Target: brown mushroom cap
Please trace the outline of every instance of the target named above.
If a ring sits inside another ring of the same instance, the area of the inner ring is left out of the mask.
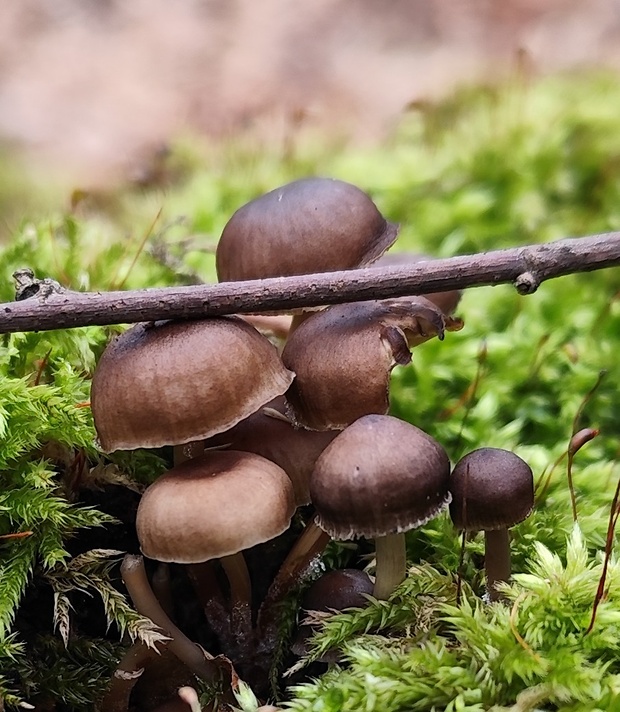
[[[197,563],[233,554],[276,537],[288,528],[295,506],[292,484],[284,471],[273,463],[255,454],[232,451],[216,451],[185,462],[162,476],[144,492],[137,512],[136,527],[142,550],[145,556],[164,562]]]
[[[380,267],[399,266],[424,262],[431,262],[433,258],[422,254],[405,252],[390,252],[381,256],[373,265],[373,267]],[[462,290],[451,290],[443,292],[429,293],[423,296],[436,305],[446,314],[452,314],[455,310],[459,303],[462,295]]]
[[[316,432],[297,428],[285,417],[285,402],[283,397],[279,397],[229,430],[212,437],[205,443],[205,447],[214,447],[228,445],[234,450],[256,453],[277,464],[285,471],[292,481],[298,506],[310,503],[309,480],[317,458],[324,449],[338,435],[337,431]]]
[[[390,416],[370,415],[358,420],[338,435],[318,459],[311,480],[311,497],[317,511],[317,522],[332,538],[379,537],[398,532],[404,532],[422,525],[435,516],[449,504],[448,481],[450,465],[446,452],[433,438],[411,424]]]
[[[351,269],[372,263],[396,240],[398,228],[385,220],[368,195],[358,188],[346,182],[325,178],[305,178],[280,187],[250,202],[235,212],[225,227],[217,247],[216,258],[217,275],[220,281],[236,281]]]
[[[452,494],[451,516],[456,528],[468,531],[493,530],[510,527],[527,518],[534,505],[534,487],[532,470],[527,463],[514,453],[506,450],[486,447],[476,450],[464,456],[456,465],[450,477],[450,490]]]
[[[334,306],[312,315],[291,334],[281,356],[285,365],[297,374],[286,396],[291,408],[291,415],[299,425],[314,430],[342,429],[360,417],[371,413],[386,414],[389,407],[388,393],[390,372],[395,365],[407,365],[411,360],[410,347],[426,341],[436,335],[442,340],[445,330],[457,330],[463,325],[460,321],[444,315],[438,307],[422,297],[351,303]]]
[[[326,612],[331,611],[341,611],[348,608],[357,607],[365,607],[368,603],[368,597],[373,594],[374,585],[369,576],[363,571],[355,569],[342,569],[327,572],[318,578],[308,589],[303,596],[301,604],[302,610]],[[301,656],[308,653],[308,642],[313,630],[312,625],[302,622],[292,643],[291,650],[294,654]],[[331,650],[319,658],[323,662],[332,662],[339,656]]]
[[[314,581],[303,596],[301,604],[302,609],[319,611],[342,610],[351,607],[365,607],[368,602],[367,595],[372,595],[374,585],[369,576],[363,571],[356,569],[341,569],[327,572]]]
[[[283,365],[275,347],[249,324],[235,317],[222,317],[196,321],[159,323],[155,325],[137,324],[108,345],[95,370],[91,391],[91,407],[101,447],[104,452],[143,447],[151,448],[200,440],[230,428],[276,396],[285,392],[294,377]]]

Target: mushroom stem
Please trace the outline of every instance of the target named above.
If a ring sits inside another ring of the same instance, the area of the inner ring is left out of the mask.
[[[169,638],[168,647],[196,676],[210,683],[215,683],[219,677],[217,669],[211,665],[201,648],[190,640],[168,617],[157,600],[149,583],[146,573],[142,556],[126,554],[120,567],[122,579],[137,610],[141,614],[151,619]]]
[[[211,628],[218,638],[223,649],[230,649],[232,645],[230,616],[225,603],[224,597],[216,576],[215,567],[215,559],[198,564],[187,565],[187,574],[202,605],[205,616]]]
[[[406,578],[406,550],[404,533],[396,533],[375,538],[376,561],[375,583],[373,593],[374,597],[381,600],[387,600],[397,586]]]
[[[252,633],[251,599],[252,595],[251,580],[243,553],[239,552],[234,554],[220,558],[220,562],[229,582],[230,588],[231,620],[232,631],[238,642],[242,644],[250,640]]]
[[[153,591],[162,608],[171,620],[175,619],[174,610],[174,604],[171,587],[169,565],[166,563],[159,563],[152,575],[151,584]]]
[[[200,457],[204,452],[204,440],[196,440],[198,441],[193,441],[180,445],[175,445],[173,448],[173,465],[176,467],[184,462],[193,458]]]
[[[261,639],[269,637],[268,633],[277,621],[277,605],[291,589],[296,584],[303,578],[313,561],[322,553],[330,539],[329,535],[320,528],[313,520],[312,522],[308,523],[288,554],[274,579],[260,608],[258,618],[258,627],[261,632]]]
[[[130,695],[146,666],[152,659],[158,655],[158,650],[148,647],[140,642],[136,642],[125,653],[119,663],[113,675],[107,690],[97,709],[103,712],[128,712]]]
[[[507,528],[492,530],[485,530],[485,567],[487,579],[487,591],[490,601],[496,601],[502,598],[501,593],[497,590],[496,585],[499,582],[507,582],[511,576],[510,547],[510,542],[509,533]]]

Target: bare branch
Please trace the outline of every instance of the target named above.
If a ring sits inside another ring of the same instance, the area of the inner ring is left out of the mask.
[[[620,264],[620,231],[541,244],[386,268],[375,268],[250,281],[108,293],[82,293],[59,289],[52,280],[35,280],[34,288],[21,292],[22,301],[0,305],[0,333],[171,319],[198,318],[238,313],[272,312],[340,303],[422,294],[462,288],[513,283],[521,295],[533,293],[544,280],[569,274],[595,270]]]

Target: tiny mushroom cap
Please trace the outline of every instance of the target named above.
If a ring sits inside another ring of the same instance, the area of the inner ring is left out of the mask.
[[[352,269],[369,264],[379,257],[396,239],[398,228],[385,220],[369,196],[354,185],[335,179],[313,177],[294,181],[257,198],[236,211],[225,227],[217,247],[216,256],[217,273],[219,281],[236,281]]]
[[[296,428],[285,414],[285,401],[283,397],[278,397],[256,412],[238,423],[232,429],[211,438],[204,443],[206,448],[228,446],[234,450],[256,453],[280,466],[291,479],[295,492],[296,504],[300,506],[310,503],[309,483],[311,474],[318,456],[337,435],[339,431],[327,431],[319,432]]]
[[[527,518],[534,506],[534,487],[532,470],[527,463],[514,453],[501,449],[486,447],[474,451],[466,455],[457,463],[450,477],[450,489],[452,496],[450,511],[454,525],[459,529],[469,531],[489,531],[511,527]]]
[[[318,578],[308,589],[302,598],[301,607],[303,611],[317,611],[321,612],[340,611],[354,607],[360,608],[368,605],[368,597],[373,594],[374,585],[369,576],[363,571],[356,569],[342,569],[327,572]],[[292,652],[300,656],[305,655],[308,651],[308,641],[313,631],[312,625],[302,621],[291,647]],[[337,658],[333,653],[321,656],[322,662],[328,662]]]
[[[445,330],[457,330],[463,326],[460,320],[444,315],[438,307],[422,297],[360,302],[333,306],[309,316],[290,336],[282,354],[284,365],[297,374],[286,396],[291,407],[290,414],[297,424],[312,430],[342,429],[357,419],[368,414],[386,414],[389,407],[389,379],[391,370],[397,365],[407,365],[411,360],[410,348],[437,335],[442,340]]]
[[[327,611],[332,610],[343,610],[350,607],[364,607],[368,602],[367,596],[373,593],[373,583],[366,572],[356,569],[342,569],[327,572],[314,581],[305,593],[302,599],[301,607],[305,610]]]
[[[136,526],[141,547],[145,556],[164,562],[197,563],[230,555],[276,537],[287,529],[295,509],[293,487],[285,472],[275,464],[255,454],[227,450],[207,453],[201,457],[189,460],[168,472],[147,488],[138,507]]]
[[[230,428],[270,400],[286,391],[295,375],[284,367],[275,347],[249,324],[235,317],[220,317],[194,321],[139,324],[131,328],[109,344],[99,361],[93,377],[91,392],[91,406],[101,448],[105,453],[121,449],[153,448],[165,445],[179,445],[202,439]]]
[[[311,497],[317,512],[317,524],[335,539],[350,539],[361,536],[369,538],[404,532],[419,527],[439,514],[449,504],[448,480],[451,465],[443,447],[423,431],[406,422],[390,416],[369,415],[361,418],[340,433],[318,458],[311,480]]]

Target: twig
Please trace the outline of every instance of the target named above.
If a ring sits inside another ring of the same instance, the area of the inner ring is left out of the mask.
[[[521,294],[532,294],[544,280],[578,272],[585,272],[620,264],[620,232],[617,232],[534,245],[406,265],[250,281],[108,293],[84,293],[51,289],[31,290],[32,297],[19,302],[0,305],[0,333],[137,322],[176,318],[197,318],[237,313],[279,311],[341,303],[419,294],[512,282]]]
[[[607,532],[603,566],[593,604],[591,618],[589,625],[585,633],[587,636],[593,629],[595,624],[598,608],[605,595],[605,587],[609,564],[613,548],[615,532],[618,519],[620,515],[619,503],[620,493],[620,479],[617,484],[611,506]]]

